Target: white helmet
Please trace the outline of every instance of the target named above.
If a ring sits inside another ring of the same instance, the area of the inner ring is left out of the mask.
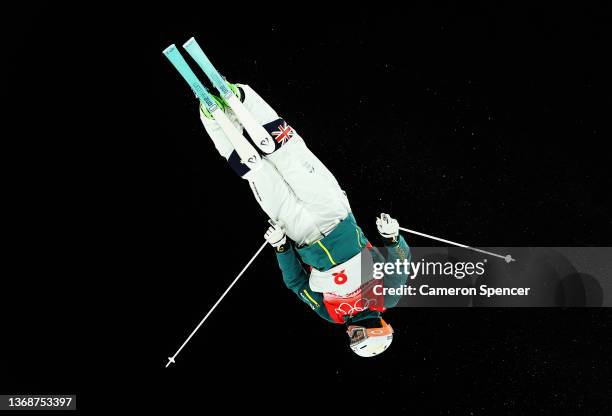
[[[367,328],[363,326],[355,325],[350,325],[347,330],[347,333],[351,339],[350,346],[353,351],[358,355],[362,357],[370,357],[378,355],[387,349],[393,341],[393,328],[382,319],[380,319],[382,327],[374,328]]]

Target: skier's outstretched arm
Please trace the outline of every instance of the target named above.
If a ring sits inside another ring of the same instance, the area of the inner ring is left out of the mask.
[[[266,240],[275,248],[277,260],[282,273],[284,284],[292,291],[305,303],[325,319],[332,321],[325,307],[323,307],[323,297],[321,293],[313,292],[309,286],[309,275],[305,270],[297,255],[293,246],[287,239],[283,229],[282,225],[270,219],[271,225],[265,235]]]
[[[410,249],[404,238],[399,233],[399,226],[398,221],[383,213],[376,221],[378,231],[384,239],[387,250],[387,257],[386,261],[390,263],[395,263],[397,259],[403,262],[404,260],[411,261],[411,254]],[[384,288],[399,288],[407,282],[408,278],[407,274],[398,274],[388,275],[384,277]],[[384,304],[385,308],[394,308],[401,299],[401,295],[389,295],[385,295]]]

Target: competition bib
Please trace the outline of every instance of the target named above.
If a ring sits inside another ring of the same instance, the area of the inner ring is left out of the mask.
[[[312,268],[310,275],[309,282],[310,289],[315,292],[326,293],[343,296],[353,293],[357,290],[365,283],[373,279],[373,264],[372,256],[368,248],[364,248],[362,251],[347,261],[328,270],[323,272]]]

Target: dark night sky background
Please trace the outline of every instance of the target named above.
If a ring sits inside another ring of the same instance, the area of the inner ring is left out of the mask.
[[[454,7],[370,10],[233,11],[233,33],[223,27],[205,2],[186,14],[178,5],[158,11],[146,9],[117,24],[110,18],[92,22],[99,10],[81,10],[74,28],[52,22],[42,11],[15,33],[12,52],[30,66],[15,66],[8,84],[14,103],[10,117],[17,127],[7,153],[15,164],[9,188],[22,230],[12,248],[18,260],[24,250],[40,254],[25,257],[21,274],[9,281],[6,294],[28,287],[32,295],[12,297],[4,316],[17,332],[4,355],[3,391],[77,391],[83,408],[103,406],[95,401],[100,393],[136,391],[154,407],[200,407],[226,396],[223,407],[278,408],[277,397],[286,395],[293,406],[314,411],[363,404],[414,413],[424,407],[434,414],[489,414],[504,408],[508,414],[610,414],[611,313],[605,309],[395,309],[386,314],[398,334],[391,349],[377,360],[362,360],[348,352],[344,332],[318,318],[283,286],[271,249],[265,251],[168,370],[162,367],[261,243],[267,220],[245,185],[218,156],[200,124],[192,94],[161,53],[163,47],[195,36],[222,73],[232,81],[250,84],[297,129],[346,190],[357,219],[368,237],[376,242],[375,214],[386,211],[410,228],[479,246],[611,246],[609,126],[610,105],[609,12],[596,5],[562,10],[545,7]],[[27,76],[44,77],[49,98],[33,123],[29,114],[37,92]],[[40,317],[72,327],[62,338],[49,325],[32,335],[26,324],[39,323]],[[37,58],[19,51],[36,38],[40,41]],[[430,245],[430,241],[409,237],[409,245]],[[105,53],[90,53],[99,44]],[[96,74],[86,80],[84,69]]]

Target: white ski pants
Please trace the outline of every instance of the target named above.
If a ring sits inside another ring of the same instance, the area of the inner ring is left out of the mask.
[[[294,131],[293,135],[284,145],[274,152],[262,157],[263,166],[259,169],[249,172],[243,176],[249,183],[254,196],[266,214],[271,218],[284,223],[287,236],[299,245],[310,244],[332,231],[338,223],[346,217],[351,210],[348,200],[334,176],[320,160],[310,151],[301,137]],[[248,85],[240,85],[245,94],[243,104],[262,125],[269,123],[279,118],[276,112]],[[205,128],[220,154],[228,159],[234,148],[216,122],[201,115],[201,118]],[[228,108],[228,115],[240,132],[242,127]]]

